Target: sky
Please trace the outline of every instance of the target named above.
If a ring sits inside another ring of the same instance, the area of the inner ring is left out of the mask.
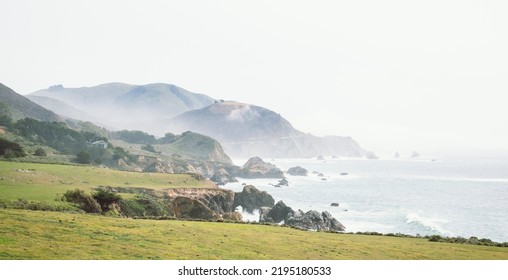
[[[72,87],[92,86],[110,82],[122,82],[132,84],[169,83],[219,99],[234,100],[262,106],[281,114],[299,130],[320,136],[329,135],[352,136],[363,147],[381,154],[408,154],[415,150],[428,155],[450,151],[508,151],[508,113],[506,109],[508,88],[508,1],[433,1],[338,1],[264,1],[196,1],[63,1],[0,0],[0,82],[24,95],[56,84]]]

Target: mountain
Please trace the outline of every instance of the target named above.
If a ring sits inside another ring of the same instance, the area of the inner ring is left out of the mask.
[[[85,113],[101,120],[101,122],[112,126],[118,129],[143,130],[151,133],[162,134],[166,132],[160,130],[157,122],[163,119],[171,118],[187,111],[202,108],[213,103],[215,100],[205,95],[193,93],[173,85],[160,83],[144,85],[132,85],[120,83],[108,83],[92,87],[66,88],[60,85],[37,91],[29,95],[33,97],[49,97],[65,103],[79,110],[73,114]],[[67,111],[67,115],[72,114]]]
[[[364,150],[350,137],[333,136],[319,137],[304,133],[295,129],[289,122],[278,114],[268,109],[253,105],[229,101],[227,102],[217,102],[204,108],[183,113],[172,120],[170,125],[178,131],[191,130],[217,139],[222,145],[226,153],[234,157],[250,157],[254,156],[269,157],[283,157],[287,158],[310,157],[324,155],[349,156],[357,157],[365,154]]]
[[[0,114],[8,115],[11,119],[16,120],[22,119],[28,117],[42,121],[61,121],[61,118],[56,114],[31,101],[27,98],[17,93],[8,87],[0,83]]]
[[[27,96],[27,98],[31,101],[65,118],[70,118],[78,120],[87,121],[98,123],[102,122],[97,118],[82,111],[62,101],[49,97],[30,95]]]

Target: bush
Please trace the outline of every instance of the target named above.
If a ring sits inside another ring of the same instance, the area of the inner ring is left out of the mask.
[[[432,235],[429,239],[429,241],[434,242],[440,242],[442,239],[442,237],[438,235]]]
[[[89,153],[85,151],[80,151],[76,156],[76,160],[78,163],[85,164],[90,164],[91,162],[91,158]]]
[[[93,193],[92,192],[92,197],[99,203],[100,207],[104,213],[105,212],[108,211],[111,204],[116,203],[121,200],[121,196],[111,191],[103,189],[97,189],[97,191]]]
[[[66,192],[63,196],[64,200],[75,204],[80,208],[86,212],[89,213],[102,213],[102,211],[101,207],[97,201],[91,196],[87,194],[85,194],[83,190],[78,189],[74,189],[76,190],[70,190]]]
[[[26,156],[26,155],[21,146],[18,144],[2,138],[0,138],[0,155],[2,155],[7,158],[13,158],[22,157]]]
[[[155,146],[153,146],[151,144],[145,145],[140,148],[142,149],[150,152],[157,153],[157,152],[154,147]]]
[[[35,150],[34,155],[37,156],[47,156],[47,152],[42,148],[39,148]]]

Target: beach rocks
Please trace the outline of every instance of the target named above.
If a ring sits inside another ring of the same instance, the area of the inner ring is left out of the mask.
[[[311,210],[305,213],[301,210],[299,210],[289,215],[285,222],[287,225],[301,229],[307,230],[322,231],[340,232],[345,230],[345,228],[339,221],[332,217],[329,212],[325,211],[320,214],[317,210]]]
[[[289,181],[286,179],[284,178],[280,180],[279,181],[277,185],[273,185],[276,187],[289,186]]]
[[[259,222],[263,222],[278,223],[285,221],[290,213],[294,213],[294,212],[291,207],[285,205],[283,201],[280,201],[275,204],[273,208],[263,207],[260,211],[260,217]]]
[[[339,203],[331,203],[331,205],[329,206],[335,207],[339,207]]]
[[[311,210],[307,212],[303,212],[302,210],[295,211],[289,206],[285,205],[283,201],[279,201],[273,208],[265,207],[261,207],[259,213],[260,213],[259,222],[264,223],[280,223],[282,222],[287,225],[292,227],[305,230],[324,231],[337,232],[344,231],[345,227],[337,220],[331,216],[329,212],[325,211],[321,213],[315,210]]]
[[[250,213],[252,213],[255,209],[259,209],[262,207],[273,207],[275,202],[272,196],[265,191],[260,191],[252,185],[244,186],[243,191],[239,193],[235,193],[233,208],[234,210],[238,206],[242,206],[243,209]]]
[[[294,176],[307,176],[308,172],[305,168],[298,166],[294,166],[296,167],[292,167],[287,170],[287,174]]]
[[[242,168],[239,172],[239,177],[248,178],[284,178],[283,172],[273,164],[265,162],[259,157],[253,157],[248,160],[242,167]]]

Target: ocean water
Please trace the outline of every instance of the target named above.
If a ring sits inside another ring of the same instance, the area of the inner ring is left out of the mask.
[[[224,188],[240,192],[243,188],[243,184],[251,184],[271,194],[276,201],[282,200],[293,209],[327,211],[345,225],[348,232],[373,231],[384,233],[401,233],[415,235],[433,235],[487,238],[499,242],[508,242],[508,158],[472,159],[417,159],[366,160],[362,159],[328,159],[322,160],[312,159],[290,160],[275,159],[270,161],[284,171],[291,167],[299,165],[310,171],[307,177],[285,175],[290,183],[289,187],[275,187],[271,184],[277,184],[278,179],[247,179],[239,178],[239,182],[227,184]],[[244,219],[257,220],[257,215],[244,214]],[[322,173],[325,177],[320,177],[312,171]],[[334,202],[339,203],[339,207],[331,207]],[[239,166],[246,161],[238,161]]]

